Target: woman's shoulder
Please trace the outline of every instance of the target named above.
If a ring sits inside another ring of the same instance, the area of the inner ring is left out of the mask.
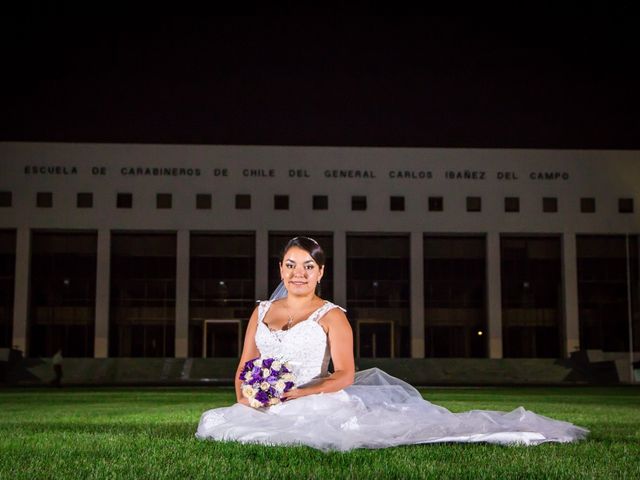
[[[339,305],[328,300],[323,300],[324,306],[326,309],[327,307],[328,312],[333,312],[331,311],[338,312],[346,312],[345,308]]]
[[[346,319],[346,314],[345,316],[346,309],[328,300],[323,300],[323,304],[319,311],[320,315],[318,317],[325,320],[325,322],[330,322],[334,319]]]

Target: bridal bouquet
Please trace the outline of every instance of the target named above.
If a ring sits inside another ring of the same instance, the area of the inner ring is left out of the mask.
[[[242,382],[242,395],[249,399],[249,403],[251,407],[258,408],[277,404],[281,402],[280,398],[283,393],[295,388],[294,383],[295,378],[288,363],[272,358],[261,358],[259,357],[246,362],[243,370],[239,377]]]

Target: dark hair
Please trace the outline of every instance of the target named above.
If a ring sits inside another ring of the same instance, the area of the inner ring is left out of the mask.
[[[318,242],[311,238],[303,236],[298,236],[289,240],[283,249],[280,256],[281,261],[284,261],[284,256],[289,249],[293,247],[297,247],[307,251],[316,263],[321,267],[323,267],[325,263],[325,254]]]

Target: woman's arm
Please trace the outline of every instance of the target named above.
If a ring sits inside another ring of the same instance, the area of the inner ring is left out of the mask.
[[[235,390],[238,403],[242,403],[248,405],[248,400],[242,395],[241,388],[242,381],[239,380],[239,376],[243,370],[244,366],[247,361],[260,356],[259,351],[255,343],[255,336],[257,328],[258,307],[256,307],[250,318],[245,335],[243,350],[235,376]]]
[[[353,354],[353,335],[351,327],[345,314],[340,309],[336,308],[326,314],[322,321],[328,328],[328,337],[333,364],[335,371],[328,377],[319,382],[307,387],[295,389],[285,393],[282,398],[291,399],[313,394],[336,392],[352,384],[354,380],[355,370],[355,364]]]

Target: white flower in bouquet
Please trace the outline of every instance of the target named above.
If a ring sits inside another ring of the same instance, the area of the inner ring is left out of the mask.
[[[244,397],[249,398],[254,398],[255,396],[256,391],[254,389],[251,385],[244,385],[242,388],[242,393]]]

